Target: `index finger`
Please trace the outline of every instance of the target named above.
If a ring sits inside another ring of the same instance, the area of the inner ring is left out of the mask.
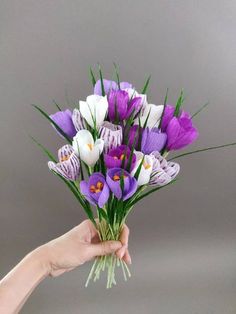
[[[129,233],[129,229],[126,224],[125,226],[124,224],[124,226],[121,232],[120,239],[119,239],[123,246],[128,247]]]

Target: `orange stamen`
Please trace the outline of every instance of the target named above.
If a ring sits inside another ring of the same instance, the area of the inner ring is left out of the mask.
[[[89,148],[91,152],[93,148],[93,144],[89,143],[87,145]]]
[[[96,185],[97,188],[100,189],[100,192],[103,188],[104,184],[102,182],[98,181]]]
[[[125,154],[123,154],[120,156],[120,160],[124,160],[126,158]]]
[[[120,176],[116,174],[116,175],[113,176],[113,180],[115,181],[119,181],[120,180]]]
[[[70,157],[70,155],[66,155],[68,156],[62,156],[60,159],[61,162],[67,161]]]
[[[143,163],[143,165],[146,170],[150,168],[151,166],[151,165],[147,163]]]

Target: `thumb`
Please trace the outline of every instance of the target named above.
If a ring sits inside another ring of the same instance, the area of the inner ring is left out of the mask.
[[[105,241],[97,244],[91,244],[89,247],[89,252],[90,258],[96,257],[97,256],[101,256],[108,255],[113,253],[122,247],[122,245],[120,241]]]

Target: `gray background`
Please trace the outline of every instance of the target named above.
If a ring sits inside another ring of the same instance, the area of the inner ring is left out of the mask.
[[[88,67],[99,61],[103,66],[107,78],[112,77],[112,61],[119,63],[122,78],[133,83],[140,89],[147,75],[152,73],[149,100],[159,105],[164,97],[166,87],[170,87],[170,97],[174,101],[183,86],[186,92],[186,106],[190,112],[194,112],[205,102],[209,100],[211,105],[194,121],[200,131],[200,138],[191,148],[236,141],[236,87],[236,2],[227,0],[129,1],[28,0],[0,0],[0,122],[0,275],[4,275],[29,251],[40,244],[60,235],[85,218],[81,209],[65,186],[49,173],[44,156],[28,137],[30,133],[54,151],[63,144],[45,120],[30,107],[31,103],[41,104],[50,114],[55,111],[52,99],[65,103],[84,98],[92,92],[88,77]],[[227,314],[236,313],[236,272],[235,147],[224,150],[201,154],[179,160],[181,167],[180,182],[140,203],[127,221],[131,229],[130,248],[133,260],[131,280],[125,284],[121,280],[116,288],[109,291],[104,289],[104,280],[85,289],[84,284],[90,265],[86,265],[59,278],[45,280],[31,297],[21,313],[61,313],[116,314],[120,313],[203,314]]]

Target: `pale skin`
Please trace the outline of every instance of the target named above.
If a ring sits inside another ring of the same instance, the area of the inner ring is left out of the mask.
[[[56,277],[77,267],[93,259],[97,256],[102,256],[114,253],[121,259],[123,259],[127,264],[131,264],[131,258],[128,249],[128,245],[129,229],[125,224],[119,241],[112,241],[100,242],[98,234],[94,226],[91,221],[85,220],[79,225],[63,235],[39,247],[31,252],[0,281],[0,313],[9,314],[13,314],[18,313],[30,295],[43,279],[49,276]]]

